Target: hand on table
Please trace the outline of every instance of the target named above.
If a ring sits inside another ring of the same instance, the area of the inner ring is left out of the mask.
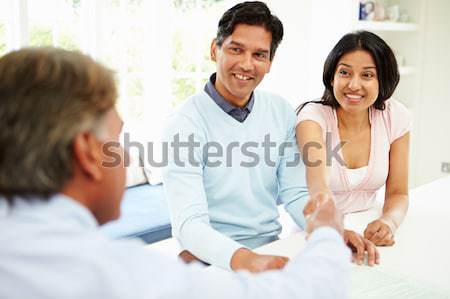
[[[380,260],[380,256],[375,244],[353,231],[349,230],[344,230],[344,240],[347,245],[353,252],[352,257],[352,262],[359,264],[357,265],[362,265],[364,261],[365,252],[367,252],[368,258],[368,265],[372,266],[375,264],[379,264]]]
[[[376,245],[381,246],[391,246],[395,243],[394,238],[394,233],[395,225],[388,220],[381,218],[368,224],[368,225],[364,232],[364,237],[372,242]]]
[[[233,271],[242,270],[247,270],[253,273],[263,272],[269,270],[282,269],[289,260],[289,258],[281,256],[267,255],[261,255],[254,252],[248,249],[244,248],[239,248],[234,254],[231,260],[231,267]]]

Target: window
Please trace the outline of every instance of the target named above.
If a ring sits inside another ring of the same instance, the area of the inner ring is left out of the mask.
[[[174,0],[173,5],[174,9],[173,14],[174,23],[172,37],[172,47],[173,51],[172,60],[172,69],[173,73],[171,85],[172,93],[172,100],[171,104],[175,106],[182,102],[189,96],[202,89],[211,74],[214,70],[214,65],[210,60],[210,44],[216,33],[217,23],[220,17],[226,9],[229,1],[217,0]]]
[[[1,19],[0,21],[0,56],[4,55],[6,52],[6,38],[5,33],[6,27],[5,29],[5,24]]]
[[[28,34],[29,38],[28,43],[29,46],[56,46],[71,50],[79,49],[81,44],[80,38],[81,20],[80,16],[81,12],[80,0],[42,0],[38,1],[27,1]]]
[[[7,16],[7,12],[9,8],[8,3],[4,1],[0,1],[0,56],[4,55],[7,51],[7,39],[6,32]]]
[[[55,46],[67,49],[78,49],[89,54],[112,69],[116,72],[119,92],[118,108],[126,124],[126,130],[147,136],[155,134],[160,130],[163,117],[170,110],[194,93],[202,89],[209,75],[215,70],[209,56],[210,43],[214,37],[218,19],[229,4],[229,0],[174,0],[170,1],[122,0],[99,0],[95,1],[81,0],[0,0],[0,55],[23,46]]]

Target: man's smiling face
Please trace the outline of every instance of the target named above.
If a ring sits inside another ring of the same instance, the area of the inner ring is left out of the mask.
[[[211,54],[212,60],[216,62],[217,73],[215,86],[217,90],[227,101],[236,106],[243,107],[247,102],[251,94],[264,77],[270,70],[271,64],[270,54],[272,35],[264,27],[256,25],[238,24],[231,35],[225,38],[221,46],[218,46],[214,40],[211,46]]]

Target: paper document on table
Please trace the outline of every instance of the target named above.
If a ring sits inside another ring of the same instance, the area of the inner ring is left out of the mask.
[[[427,299],[431,298],[436,299],[450,299],[450,291],[436,288],[425,283],[399,274],[393,274],[377,269],[377,266],[373,267],[352,265],[350,288],[350,299],[377,299],[381,298],[386,299],[407,299]]]

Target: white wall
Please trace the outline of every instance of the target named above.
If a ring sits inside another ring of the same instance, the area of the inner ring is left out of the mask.
[[[427,4],[426,11],[423,57],[423,65],[422,90],[419,101],[419,104],[421,116],[418,124],[419,130],[418,135],[419,141],[419,147],[418,156],[410,157],[418,162],[418,170],[416,174],[417,183],[420,184],[426,183],[445,175],[441,170],[441,162],[450,162],[450,50],[450,21],[449,17],[450,9],[450,1],[446,0],[429,0]]]
[[[321,96],[323,92],[322,76],[323,66],[326,57],[336,42],[346,33],[350,31],[353,12],[352,8],[353,0],[319,0],[274,0],[266,1],[270,8],[280,19],[283,23],[285,31],[284,38],[277,52],[271,71],[262,82],[261,87],[281,95],[289,100],[294,107],[305,101],[315,99]]]

